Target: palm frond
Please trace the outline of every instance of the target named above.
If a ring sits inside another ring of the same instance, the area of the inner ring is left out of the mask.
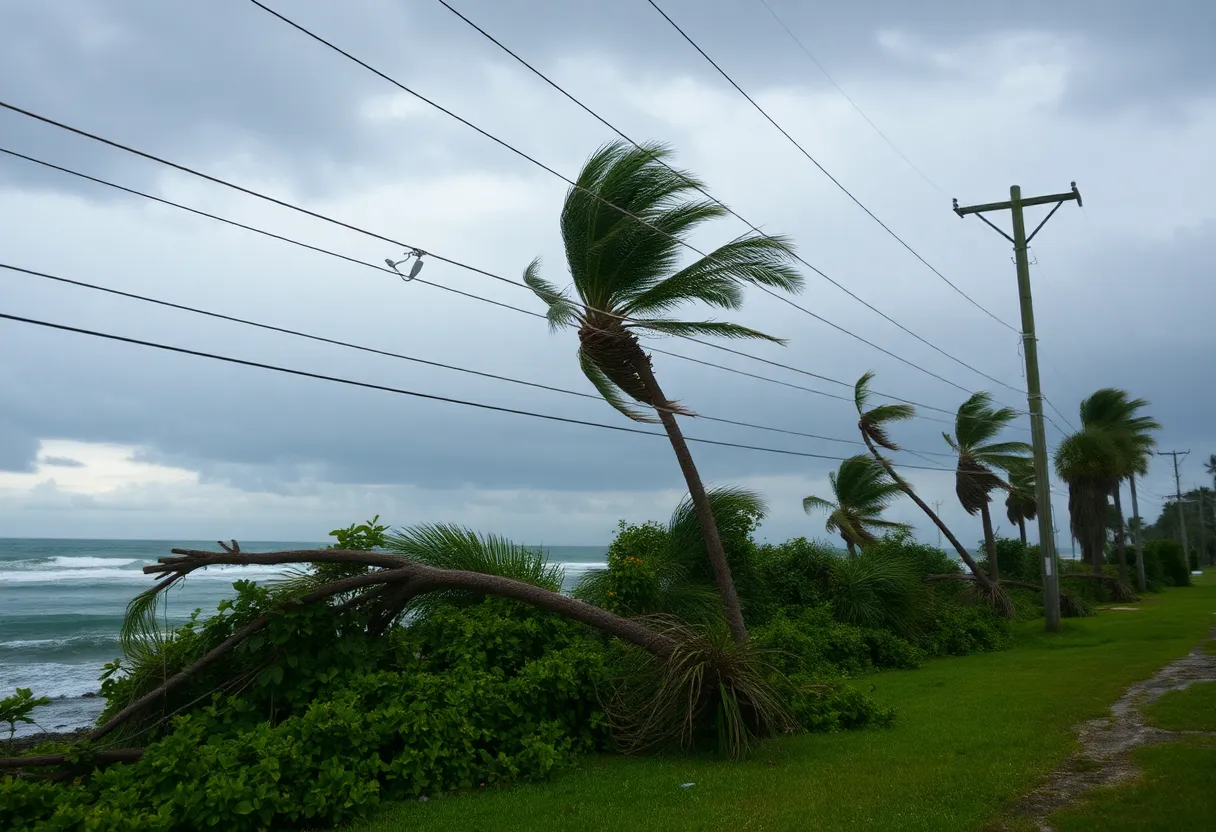
[[[661,313],[690,301],[698,301],[722,308],[738,308],[743,301],[742,285],[749,283],[774,286],[790,292],[800,291],[803,283],[801,275],[790,265],[794,250],[792,245],[786,238],[749,235],[730,242],[631,298],[623,308],[629,315]]]
[[[787,343],[784,340],[741,325],[725,322],[707,321],[701,322],[671,321],[651,319],[633,319],[626,326],[637,331],[679,336],[702,336],[721,337],[733,339],[747,339],[764,340],[780,344]]]
[[[817,510],[833,511],[838,507],[835,503],[819,497],[813,496],[803,497],[802,506],[805,513],[810,514]]]
[[[708,489],[707,495],[712,513],[719,528],[736,524],[738,518],[753,517],[760,518],[767,514],[768,504],[758,493],[743,488],[727,486]],[[704,541],[695,508],[690,498],[685,496],[674,511],[668,525],[670,544],[675,554],[686,564],[704,559]]]
[[[517,544],[494,534],[482,535],[462,527],[446,524],[427,524],[403,528],[387,536],[385,549],[433,567],[478,572],[517,580],[555,591],[561,588],[563,578],[562,567],[550,563],[546,553],[536,548]]]
[[[607,374],[598,362],[580,345],[577,355],[580,367],[585,375],[605,401],[618,411],[633,421],[644,423],[658,423],[661,419],[652,411],[636,407],[628,403],[625,393]]]
[[[541,262],[540,258],[535,258],[526,269],[523,276],[523,281],[548,306],[547,317],[551,332],[573,324],[578,318],[577,307],[569,301],[565,293],[552,284],[540,277],[539,270]]]

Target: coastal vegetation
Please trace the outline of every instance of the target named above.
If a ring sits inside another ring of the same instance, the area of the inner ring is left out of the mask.
[[[615,143],[592,154],[567,196],[559,219],[572,287],[550,284],[534,260],[523,280],[545,304],[552,328],[577,328],[579,368],[606,402],[630,419],[662,425],[688,490],[666,524],[621,522],[603,569],[585,576],[567,593],[562,569],[540,550],[458,525],[389,526],[378,518],[333,531],[329,549],[247,553],[234,540],[217,551],[175,550],[144,570],[158,581],[130,602],[122,632],[123,653],[100,676],[106,710],[83,740],[52,742],[0,760],[0,828],[42,832],[309,829],[360,822],[386,801],[422,801],[545,779],[583,759],[607,772],[628,770],[625,758],[652,757],[643,767],[732,765],[750,783],[758,749],[806,767],[811,748],[865,750],[843,774],[850,790],[862,768],[870,785],[891,771],[891,789],[918,782],[915,744],[949,728],[946,713],[982,708],[992,721],[971,728],[987,746],[982,782],[996,784],[981,802],[969,796],[960,810],[975,815],[1024,785],[1063,748],[1031,754],[1028,729],[996,705],[1025,694],[1013,712],[1042,714],[1045,690],[1026,692],[1020,668],[1059,672],[1076,638],[1134,638],[1122,623],[1074,623],[1056,642],[1029,629],[1041,614],[1040,557],[1024,529],[1038,511],[1026,444],[1003,435],[1019,415],[980,390],[960,404],[942,450],[953,454],[956,497],[969,516],[979,516],[983,556],[977,559],[899,470],[895,427],[917,416],[916,407],[873,390],[869,372],[853,388],[863,454],[842,460],[830,479],[831,497],[807,496],[802,508],[821,512],[845,551],[803,537],[769,545],[755,539],[768,508],[763,496],[741,488],[704,486],[679,423],[696,413],[665,394],[641,338],[656,335],[780,340],[739,324],[675,316],[693,302],[735,311],[748,285],[792,293],[801,287],[789,241],[754,231],[682,265],[681,247],[695,228],[727,212],[692,175],[670,167],[666,148]],[[1190,585],[1186,554],[1168,540],[1139,540],[1130,555],[1119,493],[1122,483],[1144,473],[1158,423],[1142,413],[1148,403],[1108,388],[1084,400],[1079,431],[1062,442],[1054,463],[1069,489],[1070,520],[1089,564],[1078,572],[1062,561],[1061,612],[1080,619],[1109,601],[1132,602],[1128,565],[1136,565],[1142,593]],[[217,608],[170,629],[157,616],[166,592],[203,568],[281,566],[284,578],[262,584],[240,579]],[[1085,685],[1113,689],[1161,655],[1161,646],[1136,643],[1114,671],[1105,657]],[[906,495],[950,543],[950,552],[920,543],[886,511]],[[14,727],[38,706],[32,691],[0,701],[0,719]],[[1002,494],[1021,539],[1001,539],[992,527],[991,502]],[[929,662],[941,691],[917,698],[913,671]],[[995,777],[992,758],[1015,744],[1017,776]],[[1053,720],[1090,715],[1091,705],[1062,708]],[[932,661],[984,653],[968,668]],[[830,735],[823,746],[810,746],[810,734]]]

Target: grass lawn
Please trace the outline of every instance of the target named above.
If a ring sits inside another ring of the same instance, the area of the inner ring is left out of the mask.
[[[1184,690],[1167,693],[1156,702],[1145,710],[1147,721],[1151,724],[1164,729],[1174,731],[1216,731],[1216,682],[1195,683]]]
[[[1138,749],[1133,755],[1144,775],[1130,784],[1094,791],[1082,806],[1052,816],[1052,822],[1058,832],[1144,832],[1155,830],[1162,832],[1209,832],[1216,824],[1216,741],[1202,738]]]
[[[1093,618],[1066,621],[1064,634],[1048,637],[1039,622],[1018,625],[1016,648],[1000,653],[934,661],[918,670],[877,674],[856,681],[881,702],[898,708],[895,728],[799,737],[769,743],[745,762],[735,763],[707,757],[591,758],[547,782],[417,803],[386,805],[372,820],[347,832],[538,830],[909,830],[972,830],[984,827],[1074,749],[1073,725],[1104,714],[1125,688],[1187,652],[1216,625],[1216,584],[1204,577],[1199,586],[1147,597],[1136,611],[1106,611]],[[1145,759],[1165,772],[1213,749],[1189,746],[1185,749],[1147,749]],[[1156,811],[1154,801],[1128,789],[1126,811]],[[1069,829],[1110,829],[1103,819],[1077,819]],[[1172,782],[1180,795],[1188,786],[1180,779]],[[1192,828],[1179,821],[1172,829]]]

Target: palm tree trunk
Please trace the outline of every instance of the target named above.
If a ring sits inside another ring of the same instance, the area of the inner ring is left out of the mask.
[[[916,493],[911,487],[895,470],[889,461],[878,452],[866,432],[862,430],[863,439],[873,456],[897,484],[933,522],[954,547],[979,584],[990,590],[996,586],[980,568],[971,555],[939,517]]]
[[[1000,582],[1000,571],[994,532],[988,503],[986,501],[981,508],[981,514],[986,547],[989,563],[989,575],[993,582]]]
[[[1133,473],[1129,478],[1129,482],[1133,515],[1135,522],[1134,539],[1137,567],[1137,582],[1138,590],[1142,593],[1147,591],[1142,534],[1142,524],[1139,513],[1135,477]]]
[[[856,547],[853,541],[845,536],[846,547],[850,557],[855,557],[857,553]]]
[[[662,391],[650,365],[649,357],[639,348],[639,355],[631,363],[646,388],[669,439],[685,479],[701,529],[707,554],[723,606],[724,616],[735,643],[747,643],[748,637],[731,571],[706,492],[690,452],[671,408],[671,404]]]
[[[1018,521],[1020,540],[1023,547],[1028,546],[1025,518],[1019,516]]]
[[[1125,527],[1124,518],[1121,503],[1121,480],[1116,482],[1113,492],[1114,506],[1117,518],[1116,531],[1116,546],[1120,580],[1128,584],[1128,574],[1126,556]]]

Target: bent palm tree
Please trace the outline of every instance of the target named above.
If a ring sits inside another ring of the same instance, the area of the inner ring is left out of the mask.
[[[1009,490],[1009,485],[996,474],[994,469],[1007,472],[1025,465],[1031,447],[1025,442],[992,442],[1017,416],[1017,412],[1007,407],[993,408],[991,393],[981,391],[974,394],[958,408],[954,435],[943,433],[944,440],[958,456],[956,472],[956,495],[964,508],[970,515],[981,514],[989,565],[989,574],[993,581],[1000,581],[1000,576],[994,534],[989,505],[992,491],[999,488]]]
[[[828,474],[835,502],[814,496],[805,497],[802,504],[805,512],[809,514],[816,509],[829,512],[825,527],[827,531],[839,534],[844,541],[850,555],[856,555],[857,549],[877,540],[876,530],[910,531],[908,525],[883,519],[881,513],[902,490],[882,467],[868,456],[857,455],[841,462],[838,471]]]
[[[663,163],[670,152],[658,143],[637,148],[618,142],[603,146],[588,159],[565,200],[560,224],[575,297],[541,278],[538,259],[525,270],[524,281],[547,305],[551,328],[578,326],[580,368],[607,402],[634,421],[662,422],[686,481],[730,630],[736,642],[746,641],[746,631],[732,578],[707,495],[675,416],[693,414],[668,399],[656,380],[650,357],[639,344],[639,334],[720,336],[781,341],[749,328],[728,322],[678,320],[666,316],[677,308],[695,301],[730,310],[742,306],[744,284],[755,283],[794,292],[801,288],[802,278],[790,265],[794,248],[784,238],[752,234],[733,240],[688,265],[677,268],[682,241],[702,222],[724,216],[728,212],[720,203],[691,197],[691,191],[704,191],[700,181]],[[638,408],[630,402],[642,403],[657,412]]]
[[[1027,546],[1026,522],[1037,519],[1036,483],[1033,465],[1027,463],[1010,472],[1009,483],[1010,488],[1006,500],[1007,517],[1011,523],[1017,525],[1022,545]]]
[[[993,583],[980,569],[972,556],[936,513],[920,497],[906,480],[896,472],[891,462],[879,452],[878,446],[896,452],[900,447],[889,437],[888,430],[890,423],[912,419],[915,414],[914,408],[907,404],[886,404],[867,409],[871,392],[868,386],[874,374],[868,371],[856,382],[854,402],[859,416],[858,427],[865,443],[874,458],[904,493],[908,495],[932,521],[954,547],[978,583],[997,601],[999,593],[999,585]]]
[[[1120,495],[1122,479],[1131,479],[1137,473],[1146,473],[1149,456],[1157,444],[1153,434],[1161,425],[1151,417],[1138,415],[1139,411],[1148,406],[1147,400],[1130,398],[1126,391],[1114,388],[1102,388],[1081,402],[1080,415],[1083,428],[1093,428],[1107,431],[1115,442],[1119,458],[1117,474],[1111,489],[1116,517],[1116,547],[1121,581],[1127,582],[1125,527]]]

